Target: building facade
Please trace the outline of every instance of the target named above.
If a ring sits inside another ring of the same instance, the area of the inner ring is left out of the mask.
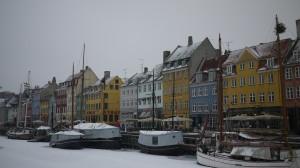
[[[212,58],[216,56],[216,51],[210,42],[208,38],[205,39],[201,42],[197,43],[193,43],[192,37],[189,37],[188,44],[187,46],[177,46],[175,50],[171,53],[166,50],[163,54],[163,92],[164,110],[163,112],[164,118],[168,118],[177,116],[178,117],[186,118],[186,119],[190,118],[189,107],[189,84],[191,79],[195,74],[198,68],[203,62],[205,58]],[[190,122],[185,122],[184,124],[177,125],[174,127],[190,128]],[[165,126],[170,128],[170,124]]]

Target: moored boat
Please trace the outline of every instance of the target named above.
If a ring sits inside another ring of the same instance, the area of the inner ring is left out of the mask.
[[[37,128],[34,135],[33,139],[29,140],[29,142],[49,142],[50,140],[50,138],[51,128],[47,126],[41,126]]]
[[[16,139],[25,140],[29,140],[33,138],[33,129],[29,128],[16,128],[9,130],[7,133],[7,137],[10,139]]]
[[[140,131],[138,142],[141,152],[145,153],[163,155],[179,155],[183,153],[179,145],[183,143],[183,135],[181,131]]]
[[[120,149],[121,147],[121,138],[120,129],[117,127],[112,126],[104,123],[81,123],[79,124],[74,126],[74,129],[84,134],[84,135],[81,140],[84,147],[94,148],[105,149]]]
[[[51,135],[50,143],[49,144],[51,147],[67,149],[80,149],[82,148],[81,143],[81,138],[83,135],[82,133],[72,130],[68,131],[60,131]]]

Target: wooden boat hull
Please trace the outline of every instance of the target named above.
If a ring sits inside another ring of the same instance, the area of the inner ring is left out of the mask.
[[[181,149],[180,145],[161,146],[157,147],[148,146],[140,144],[138,145],[139,147],[141,152],[146,153],[158,155],[162,155],[175,156],[181,155],[183,154],[183,150]]]
[[[82,139],[81,142],[82,146],[89,148],[104,149],[120,149],[121,147],[121,138],[116,138],[106,139],[100,138],[98,139]]]
[[[291,168],[292,166],[292,162],[286,161],[245,161],[241,160],[233,159],[227,156],[220,154],[211,155],[205,154],[199,151],[197,151],[197,163],[201,165],[207,166],[215,168]]]
[[[50,142],[50,146],[55,148],[70,149],[81,149],[82,147],[80,139],[72,139],[68,140],[64,140],[60,141]]]
[[[11,133],[13,134],[7,134],[8,139],[12,139],[25,140],[29,140],[33,138],[33,135],[31,134],[15,134]]]

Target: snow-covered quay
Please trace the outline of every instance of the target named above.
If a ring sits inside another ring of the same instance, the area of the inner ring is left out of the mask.
[[[142,168],[205,168],[196,163],[196,156],[161,156],[145,154],[135,150],[110,150],[92,149],[70,150],[51,148],[48,143],[33,143],[21,140],[14,140],[8,139],[4,136],[0,136],[0,168],[39,168],[37,167],[45,168],[56,168],[60,167],[71,168],[99,167],[104,168]]]

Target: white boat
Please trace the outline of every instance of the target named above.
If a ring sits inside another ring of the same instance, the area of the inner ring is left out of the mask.
[[[49,145],[52,147],[60,148],[71,149],[78,149],[82,148],[81,143],[81,138],[84,134],[81,133],[73,130],[69,130],[71,131],[60,131],[51,135],[51,137]]]
[[[74,126],[74,129],[84,134],[82,138],[82,145],[85,147],[95,148],[106,149],[120,149],[121,147],[121,138],[120,129],[117,127],[113,126],[103,123],[81,123],[79,124]]]
[[[179,145],[183,143],[183,135],[181,131],[140,131],[138,141],[139,146],[141,150],[141,152],[153,154],[164,155],[179,155],[183,153]]]

